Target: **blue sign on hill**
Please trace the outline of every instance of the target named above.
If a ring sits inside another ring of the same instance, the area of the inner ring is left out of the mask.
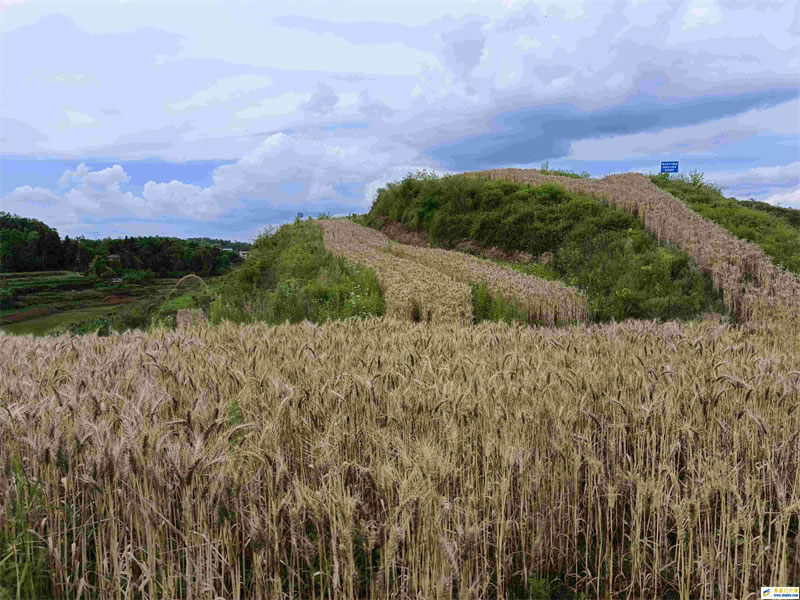
[[[661,161],[661,173],[677,173],[678,171],[679,161]]]

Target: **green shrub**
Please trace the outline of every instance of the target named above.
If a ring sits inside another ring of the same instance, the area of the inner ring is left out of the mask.
[[[489,291],[486,282],[475,283],[470,281],[472,307],[473,305],[473,322],[478,323],[484,321],[502,321],[508,323],[528,323],[527,316],[512,303],[504,299],[501,293],[494,297]]]
[[[240,268],[224,277],[214,300],[209,302],[209,318],[212,323],[228,320],[238,323],[262,321],[272,323],[310,321],[319,323],[330,320],[383,314],[385,308],[377,278],[371,270],[359,265],[352,265],[328,252],[324,246],[321,229],[311,220],[297,221],[258,238],[250,255]]]

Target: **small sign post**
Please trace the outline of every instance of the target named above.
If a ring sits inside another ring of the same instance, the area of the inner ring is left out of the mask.
[[[677,173],[679,166],[679,161],[661,161],[661,173]]]
[[[302,212],[298,212],[298,218],[302,219],[303,218],[303,214]]]

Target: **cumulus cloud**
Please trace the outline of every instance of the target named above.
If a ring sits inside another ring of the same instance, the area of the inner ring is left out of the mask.
[[[240,198],[258,198],[268,207],[298,206],[318,202],[354,204],[354,199],[337,191],[336,187],[344,183],[360,183],[377,179],[398,164],[405,165],[413,164],[420,159],[413,149],[388,146],[378,138],[363,137],[357,138],[340,137],[323,140],[297,134],[276,133],[268,137],[234,164],[221,166],[214,170],[212,185],[203,188],[174,181],[169,183],[149,183],[145,185],[144,197],[155,204],[175,206],[195,206],[194,218],[210,217],[221,214]],[[291,192],[285,182],[300,182],[307,184],[302,192]]]
[[[61,197],[52,191],[44,188],[26,185],[18,187],[8,194],[0,199],[0,209],[6,212],[40,220],[60,230],[77,227],[80,217],[78,211]]]
[[[336,137],[317,139],[298,134],[275,133],[234,163],[218,167],[213,171],[211,185],[202,186],[175,180],[164,182],[146,181],[139,196],[123,187],[131,181],[121,164],[93,171],[84,162],[64,171],[59,180],[61,192],[27,186],[19,187],[1,199],[4,209],[31,216],[44,215],[50,210],[45,220],[52,221],[55,214],[70,214],[68,221],[73,224],[84,218],[111,219],[127,215],[132,218],[147,219],[177,217],[200,223],[209,223],[221,218],[230,218],[244,202],[256,201],[262,210],[284,211],[299,207],[323,210],[333,206],[357,209],[367,207],[378,184],[426,165],[412,148],[400,149],[376,137],[366,138]],[[353,197],[352,189],[366,189],[363,197]]]
[[[61,198],[50,190],[39,187],[33,187],[27,185],[18,187],[4,198],[4,203],[8,202],[8,205],[23,206],[30,204],[37,205],[53,205],[59,202]]]
[[[764,201],[772,205],[793,208],[800,210],[800,187],[789,192],[780,194],[774,194],[766,198]]]

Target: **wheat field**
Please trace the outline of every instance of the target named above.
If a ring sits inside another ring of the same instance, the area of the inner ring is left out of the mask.
[[[779,325],[633,322],[557,329],[375,318],[314,325],[250,326],[187,324],[179,331],[130,332],[124,335],[44,338],[0,336],[3,373],[0,392],[0,465],[8,477],[0,478],[0,515],[25,502],[24,523],[44,555],[55,598],[526,598],[525,578],[556,575],[588,598],[752,598],[759,585],[789,585],[800,580],[800,443],[800,338]],[[8,537],[19,524],[6,519],[0,529]]]

